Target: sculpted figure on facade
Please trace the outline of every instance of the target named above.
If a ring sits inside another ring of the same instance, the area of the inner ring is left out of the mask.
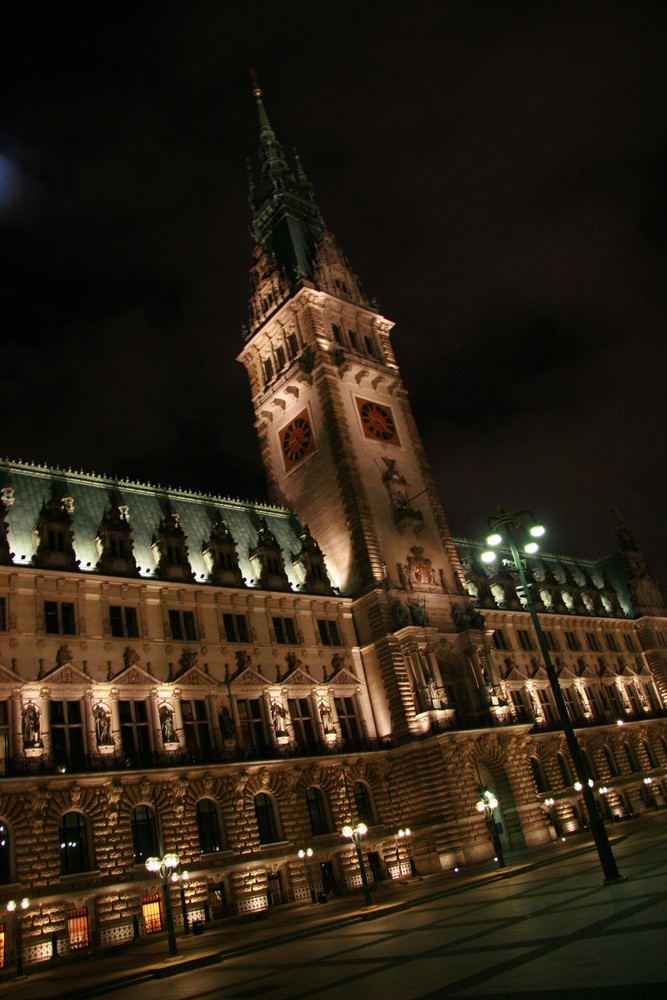
[[[36,748],[42,746],[40,735],[40,713],[38,708],[34,704],[30,703],[24,708],[23,717],[23,740],[25,748]]]
[[[178,742],[173,720],[173,711],[165,705],[160,710],[161,730],[163,743],[169,744]]]
[[[105,707],[101,705],[97,705],[93,711],[93,716],[95,720],[95,726],[97,746],[107,746],[113,744],[113,739],[111,733],[111,719],[110,714]]]
[[[277,737],[283,737],[287,736],[286,721],[286,710],[280,701],[276,699],[271,702],[271,713],[275,732]]]

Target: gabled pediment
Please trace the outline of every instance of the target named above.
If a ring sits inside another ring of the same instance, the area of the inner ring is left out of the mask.
[[[351,671],[346,668],[341,668],[339,672],[332,676],[327,683],[333,683],[340,685],[359,686],[361,682],[359,678],[354,675]]]
[[[599,677],[599,674],[596,670],[591,664],[587,663],[580,675],[581,677],[586,678],[591,678],[595,679]]]
[[[18,674],[14,672],[9,668],[0,663],[0,684],[4,681],[10,682],[15,685],[19,679],[22,679]]]
[[[247,667],[231,680],[232,687],[247,685],[266,687],[270,683],[267,678],[255,669],[251,667]]]
[[[177,679],[179,684],[205,685],[206,686],[215,685],[218,683],[211,675],[207,674],[200,668],[195,666],[188,669],[183,673],[178,675]]]
[[[536,680],[548,680],[548,675],[544,666],[540,665],[536,670],[532,676]]]
[[[305,671],[302,667],[298,667],[292,672],[288,674],[283,678],[281,683],[286,684],[288,683],[297,686],[306,686],[310,687],[317,686],[318,682]]]
[[[91,677],[78,667],[71,662],[65,662],[44,673],[40,679],[42,681],[47,681],[50,683],[76,683],[91,684]]]
[[[508,681],[515,681],[523,683],[527,680],[527,675],[522,671],[516,665],[512,667],[510,673],[504,678]]]
[[[557,672],[560,680],[572,681],[576,679],[577,674],[568,667],[564,665],[561,670]]]
[[[147,684],[156,685],[156,678],[145,670],[138,664],[135,663],[124,668],[112,678],[114,683]]]

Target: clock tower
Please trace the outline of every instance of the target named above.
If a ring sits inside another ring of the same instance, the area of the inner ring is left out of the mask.
[[[355,619],[360,643],[386,703],[386,731],[413,727],[419,705],[413,706],[415,692],[438,687],[440,705],[446,706],[448,683],[436,661],[456,654],[460,643],[451,617],[469,609],[459,561],[390,342],[391,324],[373,305],[324,222],[298,157],[291,167],[269,121],[258,84],[253,88],[260,126],[259,171],[249,168],[254,249],[251,270],[250,320],[239,359],[247,370],[270,496],[275,503],[293,508],[309,527],[322,549],[334,587],[356,598]],[[476,712],[473,688],[480,686],[478,676],[461,702]],[[407,646],[417,656],[418,666],[409,671],[405,664]]]

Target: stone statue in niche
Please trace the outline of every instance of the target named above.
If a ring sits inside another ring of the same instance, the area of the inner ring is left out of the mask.
[[[161,728],[163,743],[177,743],[177,738],[173,721],[173,712],[166,707],[160,710]]]
[[[413,602],[408,602],[410,618],[414,625],[424,627],[429,624],[428,616],[425,605],[419,601],[415,601]]]
[[[388,491],[394,510],[395,518],[401,531],[407,524],[417,522],[417,531],[423,530],[423,514],[410,505],[408,480],[398,471],[396,460],[391,458],[382,457],[385,466],[385,470],[382,475],[383,482]]]
[[[277,737],[287,737],[286,721],[285,723],[286,713],[285,709],[280,701],[276,700],[271,702],[271,713],[275,732]]]
[[[335,732],[335,730],[331,708],[329,702],[323,699],[319,705],[319,710],[325,735],[326,734],[330,734]]]
[[[392,607],[392,616],[397,629],[407,626],[410,622],[410,616],[404,605],[399,601],[395,601]]]
[[[56,655],[56,666],[60,667],[66,663],[72,663],[72,656],[71,651],[68,645],[64,644],[58,648]]]
[[[111,720],[109,712],[103,706],[99,705],[94,708],[93,714],[95,721],[96,740],[98,746],[108,746],[113,744],[113,739],[111,735]]]
[[[39,710],[31,703],[26,706],[23,715],[23,740],[25,748],[37,748],[42,746],[40,735],[40,719]]]

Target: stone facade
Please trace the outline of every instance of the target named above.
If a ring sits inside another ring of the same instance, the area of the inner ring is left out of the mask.
[[[427,872],[492,857],[494,846],[476,804],[482,787],[494,791],[502,847],[533,846],[584,826],[583,805],[524,596],[506,560],[494,572],[480,561],[481,545],[452,537],[390,345],[391,324],[374,308],[320,216],[300,165],[292,172],[272,131],[257,87],[262,166],[251,191],[254,236],[250,324],[242,350],[273,507],[12,462],[1,463],[0,600],[0,873],[2,900],[30,896],[22,927],[27,961],[90,945],[103,946],[162,927],[160,880],[145,869],[145,857],[175,851],[188,878],[169,887],[177,923],[182,919],[181,885],[190,921],[310,899],[307,867],[298,858],[298,848],[312,846],[311,873],[317,893],[343,892],[361,885],[356,853],[340,832],[345,823],[367,823],[363,846],[370,881],[410,874],[410,853],[418,871]],[[617,553],[598,562],[535,554],[525,561],[531,590],[603,814],[610,822],[667,805],[667,621],[663,599],[625,525],[619,525]],[[412,832],[409,850],[396,834],[407,824]],[[13,926],[1,925],[9,952]]]

